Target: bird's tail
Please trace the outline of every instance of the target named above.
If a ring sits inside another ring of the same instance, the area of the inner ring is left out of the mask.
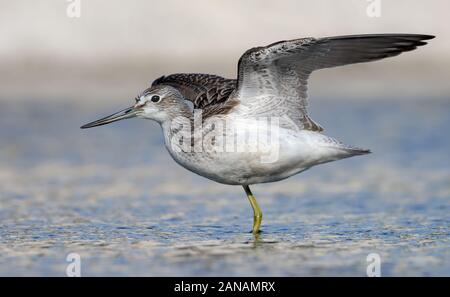
[[[348,153],[353,156],[359,155],[363,155],[371,153],[372,152],[368,149],[361,148],[353,146],[342,144],[341,149],[342,149]]]
[[[326,136],[322,134],[322,145],[328,148],[331,160],[341,159],[360,155],[364,155],[372,152],[368,149],[366,149],[350,145],[345,144],[342,142],[330,137]]]
[[[338,160],[355,156],[368,154],[372,151],[358,147],[345,144],[344,143],[333,138],[320,133],[306,131],[302,133],[304,133],[308,142],[313,144],[314,149],[314,154],[311,159],[315,159],[313,163],[319,164]]]

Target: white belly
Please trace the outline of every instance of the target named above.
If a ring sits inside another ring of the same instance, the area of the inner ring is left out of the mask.
[[[235,120],[226,132],[227,137],[221,137],[222,133],[212,134],[202,138],[203,145],[201,151],[178,151],[166,143],[167,147],[174,160],[184,167],[200,175],[220,183],[238,185],[247,185],[281,180],[305,170],[315,165],[351,156],[342,150],[333,139],[319,133],[302,130],[296,131],[275,126],[259,121]],[[211,141],[213,135],[215,141]]]

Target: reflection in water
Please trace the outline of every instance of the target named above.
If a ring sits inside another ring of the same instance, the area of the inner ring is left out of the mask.
[[[262,226],[262,233],[255,237],[250,233],[252,211],[240,187],[224,186],[193,175],[173,162],[163,148],[159,127],[147,121],[129,121],[90,131],[79,131],[79,124],[105,111],[90,111],[74,104],[70,106],[54,103],[5,103],[0,110],[0,214],[0,275],[65,275],[65,256],[70,252],[77,252],[82,258],[82,275],[129,275],[230,276],[259,275],[281,276],[310,275],[365,275],[367,254],[374,252],[381,254],[382,275],[449,275],[450,191],[449,155],[450,141],[448,134],[450,104],[448,100],[422,102],[379,100],[366,102],[324,101],[316,100],[312,106],[312,114],[327,130],[327,134],[351,144],[371,148],[374,154],[320,166],[282,182],[255,186],[253,190],[258,197],[265,216]]]

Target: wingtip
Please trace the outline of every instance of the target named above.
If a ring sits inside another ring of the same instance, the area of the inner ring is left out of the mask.
[[[430,40],[435,38],[437,36],[433,35],[421,35],[423,40]]]
[[[432,39],[436,37],[435,35],[425,34],[399,34],[399,37],[401,37],[403,36],[407,38],[409,37],[412,38],[416,38],[420,40],[428,40]]]

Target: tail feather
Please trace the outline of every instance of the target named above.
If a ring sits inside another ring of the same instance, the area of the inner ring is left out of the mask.
[[[355,156],[368,154],[372,152],[368,149],[358,147],[345,144],[333,138],[320,133],[314,132],[303,132],[307,134],[310,142],[313,142],[317,152],[316,156],[318,159],[313,163],[320,164],[338,160]]]
[[[366,149],[350,145],[345,144],[342,142],[331,137],[321,134],[320,135],[320,141],[321,143],[326,145],[327,146],[349,154],[350,155],[362,155],[367,154],[372,152],[368,149]]]
[[[343,149],[349,153],[353,155],[363,155],[371,153],[371,151],[370,149],[366,149],[353,146],[345,145],[343,145],[342,148]]]

